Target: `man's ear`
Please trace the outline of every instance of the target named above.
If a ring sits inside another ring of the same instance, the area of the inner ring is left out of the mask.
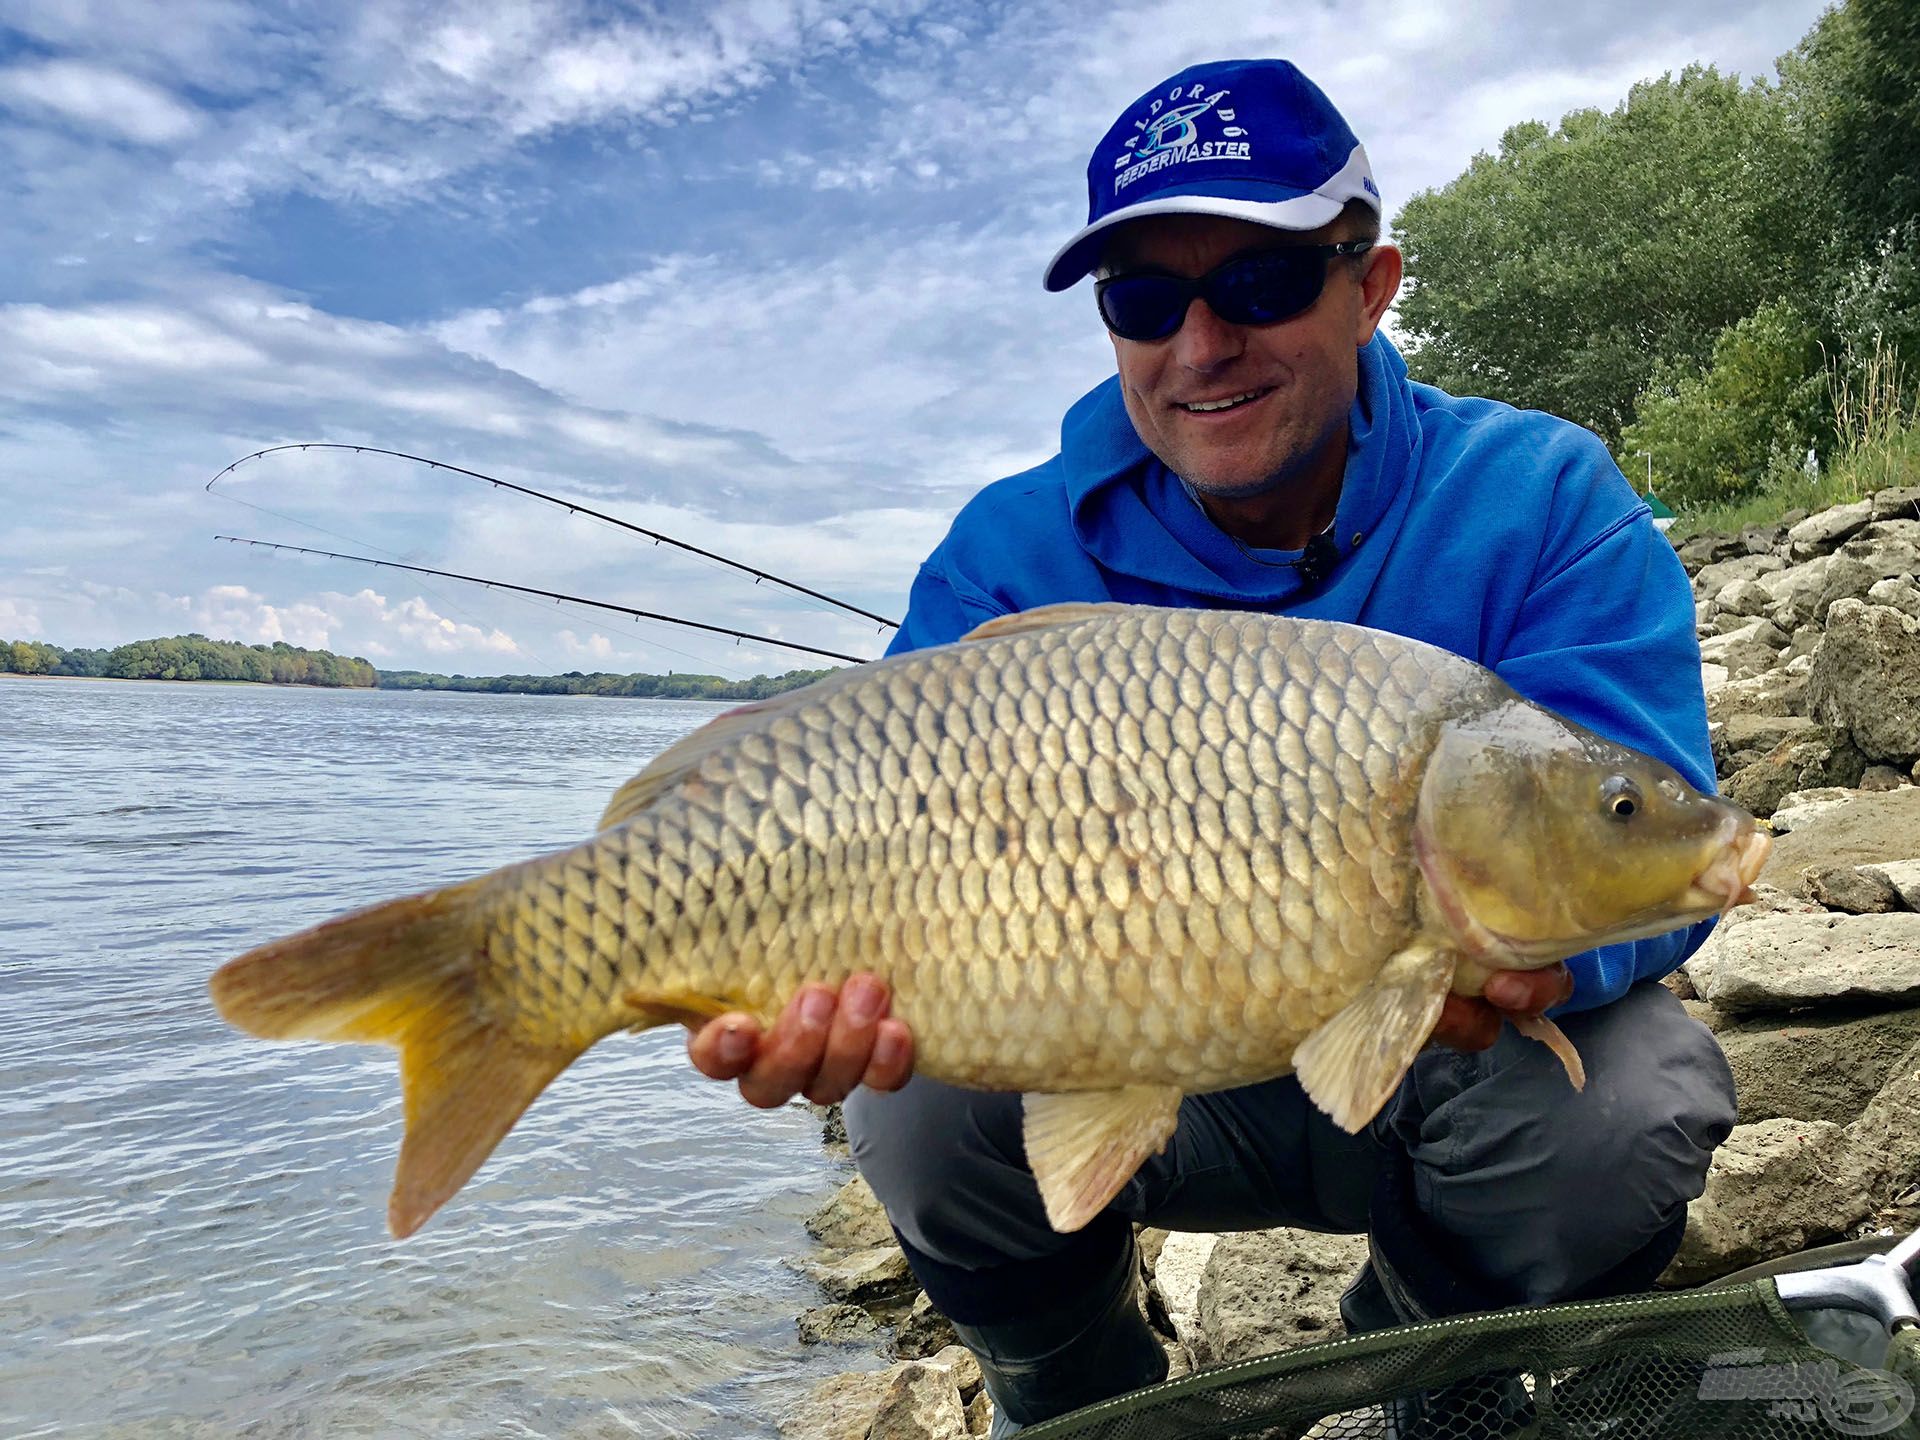
[[[1360,282],[1362,303],[1356,340],[1356,346],[1365,346],[1372,338],[1383,316],[1397,294],[1403,275],[1403,258],[1397,247],[1386,243],[1375,244],[1366,256]]]

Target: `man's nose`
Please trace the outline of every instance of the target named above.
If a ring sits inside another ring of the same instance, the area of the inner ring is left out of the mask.
[[[1202,297],[1197,296],[1190,302],[1183,324],[1174,337],[1177,361],[1187,368],[1199,371],[1210,371],[1238,357],[1245,349],[1245,338],[1242,328],[1221,319]]]

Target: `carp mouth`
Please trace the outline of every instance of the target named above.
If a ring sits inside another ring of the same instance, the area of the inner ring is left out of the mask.
[[[1764,866],[1772,847],[1772,837],[1743,816],[1729,817],[1729,825],[1735,829],[1713,861],[1696,876],[1682,899],[1687,908],[1715,914],[1721,919],[1736,906],[1757,899],[1752,887]],[[1743,820],[1750,827],[1740,834]]]

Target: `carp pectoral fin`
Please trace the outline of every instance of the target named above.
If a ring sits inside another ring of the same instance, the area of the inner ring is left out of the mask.
[[[1573,1043],[1555,1023],[1543,1016],[1523,1016],[1509,1013],[1506,1018],[1522,1034],[1539,1041],[1547,1046],[1561,1062],[1575,1091],[1583,1090],[1585,1083],[1584,1065]]]
[[[1024,1097],[1024,1135],[1028,1164],[1038,1184],[1050,1225],[1058,1232],[1071,1233],[1083,1227],[1109,1203],[1149,1156],[1161,1151],[1175,1130],[1182,1091],[1169,1086],[1133,1086],[1116,1090],[1059,1094],[1028,1093]]]
[[[1453,979],[1456,955],[1451,950],[1420,941],[1394,954],[1365,991],[1307,1038],[1294,1052],[1293,1069],[1307,1095],[1348,1133],[1356,1133],[1372,1120],[1397,1088],[1416,1055],[1431,1037]]]

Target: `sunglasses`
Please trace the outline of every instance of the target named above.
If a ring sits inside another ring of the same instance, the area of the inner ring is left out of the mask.
[[[1150,271],[1121,274],[1096,281],[1097,306],[1108,330],[1124,339],[1145,342],[1168,338],[1180,329],[1193,299],[1200,296],[1221,320],[1238,325],[1273,325],[1309,310],[1322,293],[1331,258],[1363,256],[1374,244],[1369,239],[1316,245],[1292,246],[1259,251],[1232,258],[1196,279]]]

